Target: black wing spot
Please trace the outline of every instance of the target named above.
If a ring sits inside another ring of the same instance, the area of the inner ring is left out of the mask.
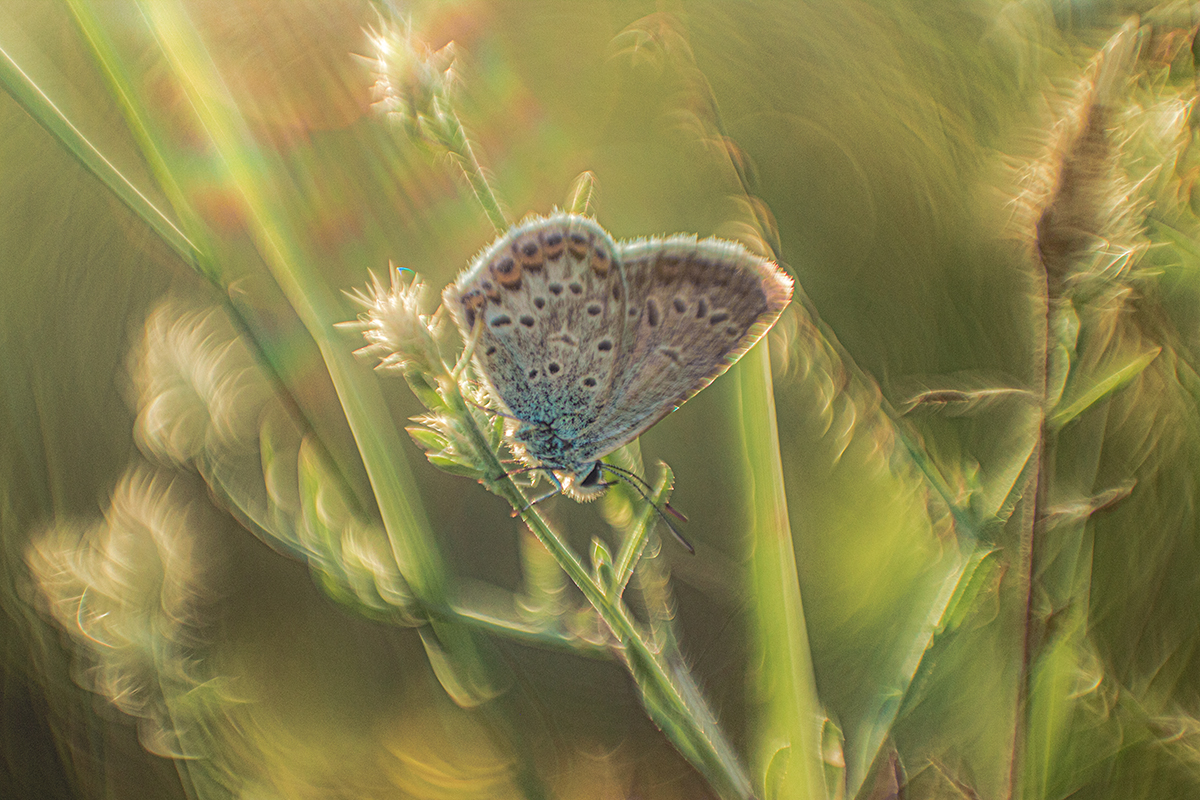
[[[673,301],[673,306],[677,313],[685,313],[687,309],[687,305],[685,301],[680,297],[675,297]]]
[[[729,325],[731,326],[727,326],[725,330],[727,335],[731,336],[735,336],[738,334],[738,330],[735,326]]]
[[[615,301],[620,299],[620,283],[614,283],[612,287],[612,296]]]
[[[598,316],[602,311],[602,306],[597,303],[592,303],[587,308],[587,313],[592,316]]]
[[[552,361],[548,366],[548,371],[551,375],[556,374],[561,370],[560,365]]]
[[[528,378],[531,380],[536,379],[538,375],[538,370],[533,369],[528,372]]]
[[[596,378],[591,377],[587,377],[582,380],[583,385],[589,388],[594,388],[597,384]]]
[[[494,327],[500,327],[509,325],[512,323],[512,319],[508,315],[502,314],[491,319],[490,324]]]
[[[521,324],[527,327],[531,328],[535,325],[535,320],[533,316],[527,314],[521,316],[519,320]]]
[[[708,304],[705,298],[700,298],[698,302],[696,315],[697,319],[706,317],[708,313]]]
[[[710,317],[709,321],[711,325],[716,325],[729,319],[729,314],[724,311],[718,311]]]
[[[667,347],[660,348],[660,352],[678,365],[681,364],[681,359],[679,350],[675,348]]]
[[[599,342],[597,346],[598,350],[602,352],[607,352],[612,350],[613,344],[611,340],[607,339],[604,339]]]
[[[546,304],[545,298],[541,297],[535,297],[533,301],[536,308],[540,310],[544,308]]]
[[[494,345],[488,347],[486,351],[486,356],[491,356],[495,354],[497,349]]]
[[[556,296],[561,294],[563,290],[562,284],[555,282],[549,284],[549,291]]]
[[[652,296],[646,300],[647,322],[650,327],[658,327],[660,320],[660,311],[657,302]]]
[[[582,293],[583,289],[582,285],[576,282],[572,282],[569,286],[569,290],[570,290],[572,294],[579,295]]]

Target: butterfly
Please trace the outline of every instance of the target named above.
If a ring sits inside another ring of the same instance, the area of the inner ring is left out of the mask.
[[[723,373],[766,333],[792,297],[792,279],[776,265],[733,242],[682,235],[617,242],[594,220],[560,211],[547,217],[530,216],[490,244],[443,294],[443,301],[466,341],[474,340],[473,362],[500,414],[511,419],[508,432],[516,452],[530,468],[550,471],[558,489],[579,500],[592,500],[605,491],[604,470],[620,471],[600,460],[617,448],[632,441]]]

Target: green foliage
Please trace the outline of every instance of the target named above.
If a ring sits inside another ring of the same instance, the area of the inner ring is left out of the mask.
[[[705,4],[652,13],[633,3],[547,6],[523,16],[493,4],[418,4],[407,21],[349,3],[252,4],[228,19],[200,2],[68,3],[54,12],[0,11],[2,173],[8,218],[0,222],[10,288],[0,334],[5,374],[3,504],[4,677],[31,698],[41,773],[14,744],[20,713],[5,701],[4,796],[257,796],[885,798],[1156,798],[1200,795],[1196,495],[1200,463],[1200,308],[1193,9],[1173,3],[1127,17],[1029,3]],[[531,503],[537,478],[510,468],[504,431],[433,293],[518,209],[546,212],[554,205],[599,216],[619,238],[685,229],[731,237],[791,268],[798,296],[772,333],[729,374],[611,461],[643,476],[642,448],[667,460],[646,490],[615,486],[597,507]],[[689,507],[694,558],[660,534],[672,502]],[[123,717],[159,763],[120,748]],[[124,716],[94,715],[70,679]],[[111,788],[128,764],[134,789]]]

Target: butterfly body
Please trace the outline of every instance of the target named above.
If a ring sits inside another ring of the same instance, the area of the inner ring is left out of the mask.
[[[483,251],[442,297],[465,338],[475,335],[474,364],[501,411],[515,420],[509,434],[529,466],[553,470],[567,492],[581,500],[602,494],[599,459],[642,433],[721,374],[764,334],[791,298],[792,282],[777,266],[729,241],[682,236],[617,243],[593,219],[559,212],[548,217],[533,217],[514,227]]]

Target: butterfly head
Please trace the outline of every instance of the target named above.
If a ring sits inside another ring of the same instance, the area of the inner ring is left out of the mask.
[[[601,462],[595,459],[587,460],[581,459],[574,445],[571,433],[562,431],[550,424],[520,423],[513,434],[514,441],[518,443],[525,459],[532,467],[552,471],[565,494],[579,501],[591,501],[603,494],[609,484],[603,480]]]
[[[601,496],[610,484],[602,478],[601,462],[597,461],[589,465],[583,465],[578,471],[570,472],[556,471],[563,484],[564,492],[576,500],[585,502],[593,500]]]

